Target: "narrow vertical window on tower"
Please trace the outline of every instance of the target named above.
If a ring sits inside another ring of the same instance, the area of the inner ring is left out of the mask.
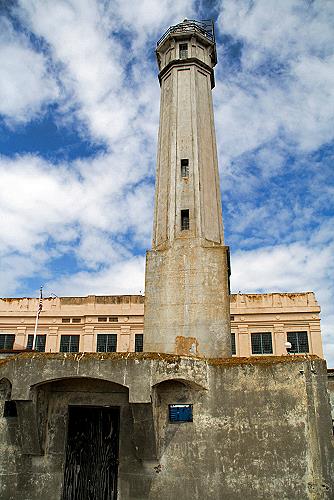
[[[179,55],[180,59],[184,59],[188,58],[188,44],[186,43],[181,43],[179,46]]]
[[[189,176],[189,160],[187,159],[181,159],[181,177],[184,178],[188,178]]]
[[[189,230],[189,209],[184,209],[186,210],[181,210],[181,230]]]

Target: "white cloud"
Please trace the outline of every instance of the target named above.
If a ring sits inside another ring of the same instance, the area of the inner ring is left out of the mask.
[[[149,47],[144,47],[149,34],[159,29],[161,25],[167,26],[170,19],[178,19],[183,11],[192,12],[191,1],[185,0],[176,3],[169,0],[152,2],[148,1],[135,3],[126,1],[105,3],[91,0],[20,0],[18,11],[22,20],[27,23],[32,31],[47,42],[53,59],[62,69],[62,83],[75,104],[75,116],[85,124],[93,138],[106,141],[111,146],[118,147],[118,140],[125,140],[132,135],[139,137],[141,133],[147,137],[148,132],[155,138],[157,128],[159,92],[158,84],[150,66],[150,56],[154,49],[154,39],[150,38]],[[125,47],[125,40],[115,35],[126,28],[130,33],[129,47]],[[135,59],[137,67],[132,70],[131,65]],[[150,122],[154,127],[147,127]]]
[[[58,280],[51,281],[47,284],[49,289],[61,295],[79,295],[79,296],[91,294],[101,295],[109,294],[113,295],[124,294],[141,294],[144,290],[145,257],[133,257],[120,260],[117,258],[115,263],[111,262],[100,271],[90,272],[79,272],[66,277],[62,277]]]
[[[334,63],[333,34],[334,6],[333,2],[312,2],[308,3],[295,0],[288,2],[278,2],[271,0],[244,1],[240,0],[227,0],[222,3],[223,8],[217,24],[222,33],[231,35],[241,43],[241,68],[223,76],[223,83],[217,86],[216,97],[218,108],[216,116],[222,140],[220,146],[223,164],[228,165],[231,160],[244,153],[251,151],[278,136],[284,136],[286,143],[294,144],[299,151],[310,151],[333,139],[333,108],[328,104],[334,101]]]
[[[0,65],[1,69],[0,90],[0,115],[3,115],[8,125],[12,125],[29,121],[39,115],[43,110],[43,108],[59,97],[59,91],[55,81],[48,71],[48,63],[45,57],[42,53],[37,53],[27,40],[24,35],[16,33],[7,19],[0,17]]]

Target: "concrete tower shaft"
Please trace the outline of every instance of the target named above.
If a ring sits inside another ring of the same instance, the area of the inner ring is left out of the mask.
[[[192,21],[186,21],[169,29],[158,43],[156,52],[160,71],[159,76],[161,87],[161,106],[158,148],[155,211],[153,238],[153,249],[170,246],[178,238],[201,238],[217,244],[223,244],[223,230],[216,144],[211,89],[214,85],[214,77],[213,68],[216,63],[216,55],[213,31],[203,28],[202,24]]]
[[[212,357],[225,357],[231,355],[231,347],[228,278],[228,248],[224,246],[220,192],[211,89],[214,85],[213,67],[216,63],[216,56],[213,25],[194,21],[186,21],[171,27],[158,42],[156,51],[160,73],[161,99],[153,238],[153,250],[147,253],[144,327],[145,351]]]

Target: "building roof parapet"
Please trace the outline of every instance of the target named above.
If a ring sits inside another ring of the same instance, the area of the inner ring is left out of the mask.
[[[320,308],[316,299],[314,292],[281,293],[256,294],[244,294],[240,293],[231,295],[230,299],[231,311],[243,309],[261,309],[270,308],[270,312],[283,309],[293,312],[293,311],[301,309],[305,310],[305,308],[316,312],[320,312]]]
[[[53,310],[50,308],[58,309],[64,306],[83,306],[81,305],[91,306],[100,305],[98,306],[109,305],[133,305],[144,304],[144,295],[103,295],[99,296],[95,295],[90,295],[86,296],[53,297],[43,297],[43,307],[42,311],[49,310]],[[0,298],[0,312],[13,312],[17,313],[32,312],[36,312],[39,302],[39,298],[18,297],[20,298]]]

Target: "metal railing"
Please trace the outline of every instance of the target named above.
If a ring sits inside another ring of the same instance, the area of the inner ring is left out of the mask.
[[[185,33],[189,31],[194,31],[199,33],[203,35],[215,43],[214,24],[212,20],[203,20],[199,21],[193,20],[184,20],[183,22],[169,28],[157,42],[158,47],[170,34],[177,33]]]

